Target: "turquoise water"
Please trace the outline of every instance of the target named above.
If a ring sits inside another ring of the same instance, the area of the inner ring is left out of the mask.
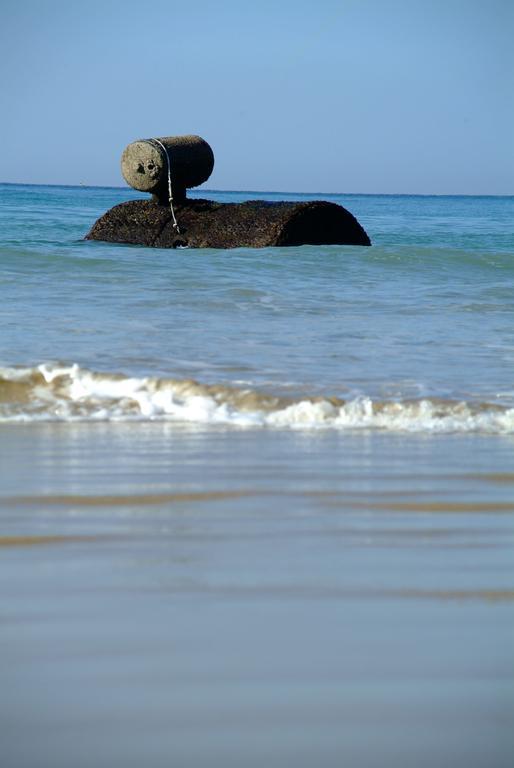
[[[201,384],[224,385],[299,398],[322,396],[354,401],[365,398],[384,403],[426,399],[510,407],[514,404],[514,307],[511,296],[514,277],[514,198],[332,195],[326,198],[343,204],[357,216],[372,238],[373,247],[305,246],[298,248],[174,251],[88,242],[82,239],[96,218],[112,205],[138,195],[122,189],[13,186],[0,186],[1,294],[0,315],[3,331],[0,349],[2,365],[32,368],[43,363],[75,364],[91,372],[177,380],[194,379]],[[242,200],[257,195],[249,193],[211,193],[218,200]],[[4,407],[4,416],[23,411],[14,405]],[[150,416],[157,419],[163,409],[154,408]],[[288,195],[286,199],[304,199],[309,196]],[[511,418],[501,426],[510,432]],[[419,422],[420,430],[435,425]]]
[[[0,741],[5,768],[228,766],[284,768],[387,766],[511,768],[514,740],[514,198],[330,195],[356,215],[372,239],[372,248],[303,246],[289,249],[168,251],[83,241],[88,228],[110,206],[138,195],[119,189],[0,185]],[[310,196],[201,193],[230,201],[252,198],[306,199]]]

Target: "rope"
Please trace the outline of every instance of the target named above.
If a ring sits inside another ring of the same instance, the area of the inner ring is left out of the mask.
[[[157,139],[153,138],[148,141],[155,143],[161,147],[165,154],[167,162],[168,191],[170,208],[173,222],[173,226],[180,235],[180,230],[175,214],[173,204],[173,199],[171,177],[171,162],[169,154],[167,149],[164,144]]]

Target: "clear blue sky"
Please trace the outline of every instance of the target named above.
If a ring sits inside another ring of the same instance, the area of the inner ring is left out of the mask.
[[[118,165],[123,147],[135,138],[190,133],[201,134],[213,147],[217,164],[207,187],[221,189],[330,192],[514,194],[514,0],[225,0],[152,0],[81,0],[2,0],[0,27],[0,181],[16,182],[124,185]]]

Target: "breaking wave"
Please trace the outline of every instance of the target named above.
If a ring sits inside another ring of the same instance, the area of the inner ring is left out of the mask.
[[[202,424],[222,424],[249,427],[360,429],[434,433],[473,432],[488,434],[514,434],[514,409],[492,404],[435,399],[392,401],[374,401],[367,396],[344,401],[338,398],[311,397],[293,398],[269,395],[250,389],[241,389],[225,385],[207,385],[191,380],[151,377],[132,377],[116,374],[94,372],[75,365],[42,364],[35,367],[0,367],[0,422],[67,421],[172,421]]]

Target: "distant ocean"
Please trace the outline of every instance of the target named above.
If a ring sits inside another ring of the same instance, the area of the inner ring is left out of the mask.
[[[142,196],[127,189],[0,184],[0,579],[1,661],[0,737],[9,758],[5,766],[50,766],[135,765],[398,765],[507,766],[512,755],[514,726],[514,578],[514,197],[289,194],[197,191],[191,196],[234,202],[248,199],[331,200],[351,210],[369,234],[373,247],[327,246],[226,250],[165,250],[83,241],[88,229],[111,205]]]
[[[226,251],[154,250],[82,241],[90,226],[107,208],[133,195],[122,189],[3,186],[0,229],[2,277],[1,420],[160,420],[262,426],[436,432],[514,433],[513,333],[514,198],[320,195],[351,209],[371,235],[373,248],[335,246]],[[242,193],[213,193],[217,200],[239,201],[249,197],[283,197]],[[287,199],[308,199],[308,195],[286,195]]]

